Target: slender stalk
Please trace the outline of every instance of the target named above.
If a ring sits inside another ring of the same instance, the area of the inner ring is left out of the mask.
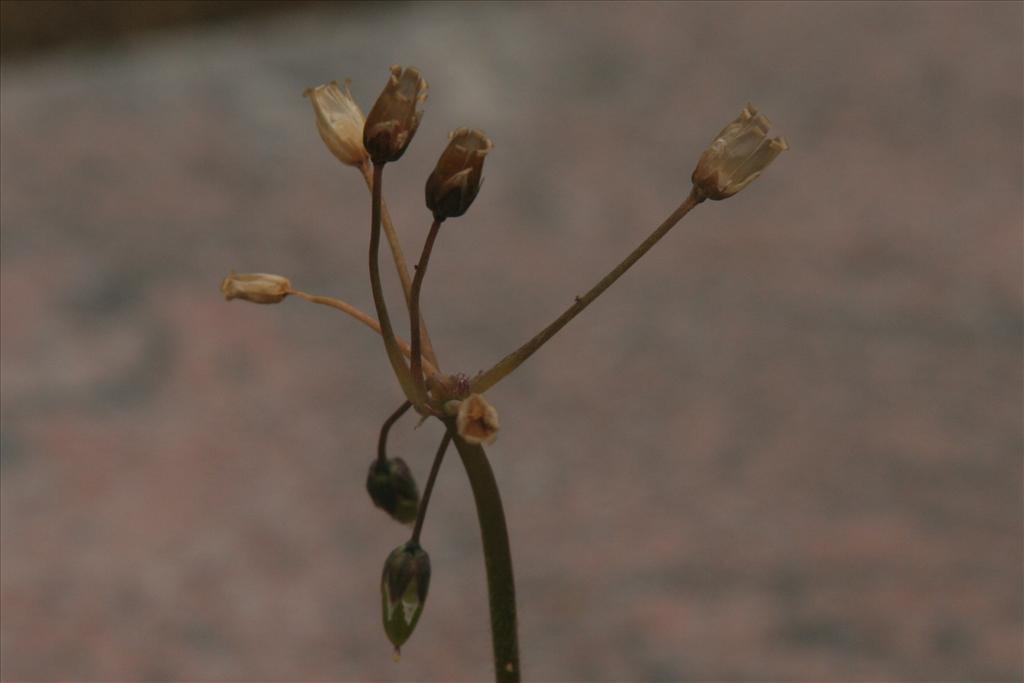
[[[446,418],[445,423],[459,453],[471,485],[480,527],[485,561],[496,681],[500,683],[518,683],[520,676],[514,579],[507,528],[498,487],[484,450],[478,445],[471,445],[458,437],[454,419]]]
[[[412,406],[411,402],[405,401],[393,414],[386,419],[381,428],[378,444],[378,462],[383,463],[386,459],[386,445],[389,432],[394,423],[403,416],[406,411]]]
[[[311,294],[296,290],[289,290],[287,294],[296,296],[310,302],[331,307],[344,312],[362,323],[380,335],[381,329],[378,321],[354,306],[342,300],[336,298]],[[411,346],[401,338],[396,336],[395,340],[401,352],[407,356],[411,356]],[[424,369],[428,375],[438,374],[438,369],[424,359]]]
[[[390,248],[398,275],[406,301],[407,307],[411,305],[411,281],[406,260],[396,231],[393,225],[387,206],[382,197],[381,205],[382,227]],[[427,329],[425,320],[421,318],[420,325],[422,338],[423,354],[436,368],[440,369]],[[373,182],[373,177],[370,163],[368,162],[359,167],[368,188],[372,194]]]
[[[379,252],[381,224],[382,178],[384,164],[374,164],[373,171],[371,225],[371,235],[369,253],[369,265],[372,293],[389,361],[407,399],[418,405],[425,405],[426,395],[418,392],[395,339],[383,294],[379,269]]]
[[[494,385],[518,367],[609,287],[652,247],[691,210],[705,198],[694,188],[686,199],[639,246],[583,296],[577,296],[574,303],[565,312],[538,334],[472,381],[472,390],[477,393],[482,393]]]
[[[436,453],[432,466],[420,504],[417,517],[411,539],[411,543],[418,543],[425,519],[427,509],[438,473],[445,454],[452,437],[450,433],[446,431]]]
[[[434,243],[442,221],[435,219],[432,223],[418,263],[412,285],[409,303],[411,344],[411,372],[413,380],[419,391],[425,394],[426,390],[424,384],[421,359],[421,322],[419,301],[421,289]]]

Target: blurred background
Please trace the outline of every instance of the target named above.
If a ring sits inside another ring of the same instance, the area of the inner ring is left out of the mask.
[[[481,127],[495,140],[484,189],[467,215],[444,225],[424,289],[424,308],[445,370],[483,370],[554,318],[636,244],[688,193],[690,172],[709,139],[750,100],[773,120],[793,148],[738,197],[701,205],[617,285],[489,396],[504,426],[490,454],[505,499],[517,576],[523,670],[527,680],[1020,681],[1022,676],[1022,9],[1021,3],[847,4],[587,4],[49,3],[3,2],[2,17],[0,475],[1,676],[6,680],[485,680],[492,676],[483,565],[471,494],[457,457],[442,469],[422,540],[435,568],[425,615],[396,665],[381,625],[378,582],[383,559],[408,533],[371,506],[363,486],[381,422],[401,401],[378,338],[342,314],[293,299],[271,308],[223,300],[217,285],[229,270],[283,273],[303,290],[337,296],[372,311],[365,262],[370,203],[362,179],[323,148],[303,88],[344,77],[368,111],[394,63],[418,65],[432,85],[424,121],[407,155],[387,170],[385,192],[408,255],[417,255],[429,224],[421,187],[453,127]],[[406,419],[392,432],[392,446],[424,483],[440,429]],[[393,307],[400,307],[394,271],[385,268]]]

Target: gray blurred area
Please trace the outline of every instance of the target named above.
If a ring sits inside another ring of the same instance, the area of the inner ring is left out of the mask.
[[[432,85],[424,121],[408,153],[385,173],[385,193],[410,257],[418,253],[429,223],[421,188],[451,128],[479,126],[495,140],[482,192],[466,216],[443,226],[424,288],[424,308],[445,370],[483,370],[546,324],[618,261],[687,195],[693,165],[710,138],[750,100],[767,113],[793,148],[736,198],[701,205],[618,284],[489,396],[504,426],[490,453],[508,513],[517,580],[524,678],[542,681],[1021,681],[1022,673],[1022,14],[1021,3],[847,4],[633,3],[316,5],[213,25],[201,24],[4,60],[0,88],[0,321],[2,328],[0,459],[0,675],[5,680],[481,681],[492,676],[483,565],[472,499],[457,457],[443,467],[422,539],[435,568],[425,613],[396,665],[381,626],[378,582],[383,559],[408,533],[371,506],[363,486],[381,422],[401,400],[378,337],[337,312],[295,300],[264,307],[223,300],[217,285],[229,270],[281,273],[300,287],[372,309],[365,267],[370,202],[359,174],[335,162],[319,140],[304,87],[345,77],[366,111],[395,63],[418,65]],[[440,428],[405,419],[391,442],[424,483]],[[389,263],[385,271],[393,311],[402,301]]]

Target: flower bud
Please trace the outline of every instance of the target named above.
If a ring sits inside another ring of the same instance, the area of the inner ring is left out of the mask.
[[[456,425],[459,436],[468,443],[489,445],[495,441],[500,425],[497,412],[494,407],[490,404],[480,394],[470,394],[459,406],[456,418]]]
[[[266,304],[278,303],[284,299],[291,290],[291,283],[287,278],[277,275],[260,273],[246,274],[236,274],[233,270],[222,282],[220,288],[227,301],[237,298],[255,303]]]
[[[383,461],[375,459],[369,470],[366,485],[367,490],[375,506],[385,511],[394,519],[403,524],[410,524],[416,520],[419,507],[419,495],[416,483],[406,463],[400,458],[389,458]]]
[[[716,137],[702,155],[692,176],[693,185],[706,197],[715,200],[725,199],[737,193],[756,179],[764,169],[782,152],[789,148],[788,143],[781,137],[767,139],[767,132],[771,124],[765,116],[757,112],[756,108],[748,104],[737,118],[726,126]]]
[[[422,117],[422,112],[417,107],[427,99],[428,85],[416,68],[392,66],[388,82],[367,117],[363,133],[363,143],[374,163],[379,164],[397,160],[402,156],[415,133]]]
[[[363,143],[364,118],[362,112],[349,91],[349,81],[346,80],[343,92],[336,81],[304,90],[303,95],[309,98],[315,111],[317,130],[331,153],[345,165],[360,167],[370,159]]]
[[[381,584],[383,621],[386,634],[397,651],[410,637],[422,612],[428,590],[431,572],[429,556],[415,541],[409,541],[391,552],[384,565]]]
[[[493,144],[482,131],[465,128],[460,128],[449,134],[449,143],[440,157],[434,170],[428,178],[425,189],[426,204],[438,221],[463,215],[475,198],[480,188],[483,163],[486,155],[493,148]]]

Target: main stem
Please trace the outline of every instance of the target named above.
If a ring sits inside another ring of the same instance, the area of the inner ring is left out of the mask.
[[[466,442],[458,437],[454,419],[448,417],[445,422],[459,453],[470,482],[476,506],[481,533],[487,578],[495,672],[495,678],[498,683],[519,683],[520,676],[514,580],[508,534],[500,495],[494,475],[483,448]]]
[[[411,345],[411,374],[418,391],[426,393],[422,372],[421,341],[420,294],[432,249],[441,224],[440,220],[435,219],[431,226],[417,266],[412,284],[409,302]]]
[[[684,202],[670,214],[660,226],[618,265],[584,295],[576,298],[574,304],[547,327],[519,348],[508,355],[491,368],[474,379],[471,384],[473,392],[482,393],[502,379],[524,362],[555,334],[609,287],[652,247],[693,208],[705,198],[694,188]]]
[[[369,254],[369,265],[372,293],[388,357],[394,372],[408,400],[418,405],[424,404],[426,397],[418,392],[396,341],[384,298],[379,269],[379,252],[381,225],[382,180],[383,164],[375,164],[373,168],[371,223],[371,234]]]

